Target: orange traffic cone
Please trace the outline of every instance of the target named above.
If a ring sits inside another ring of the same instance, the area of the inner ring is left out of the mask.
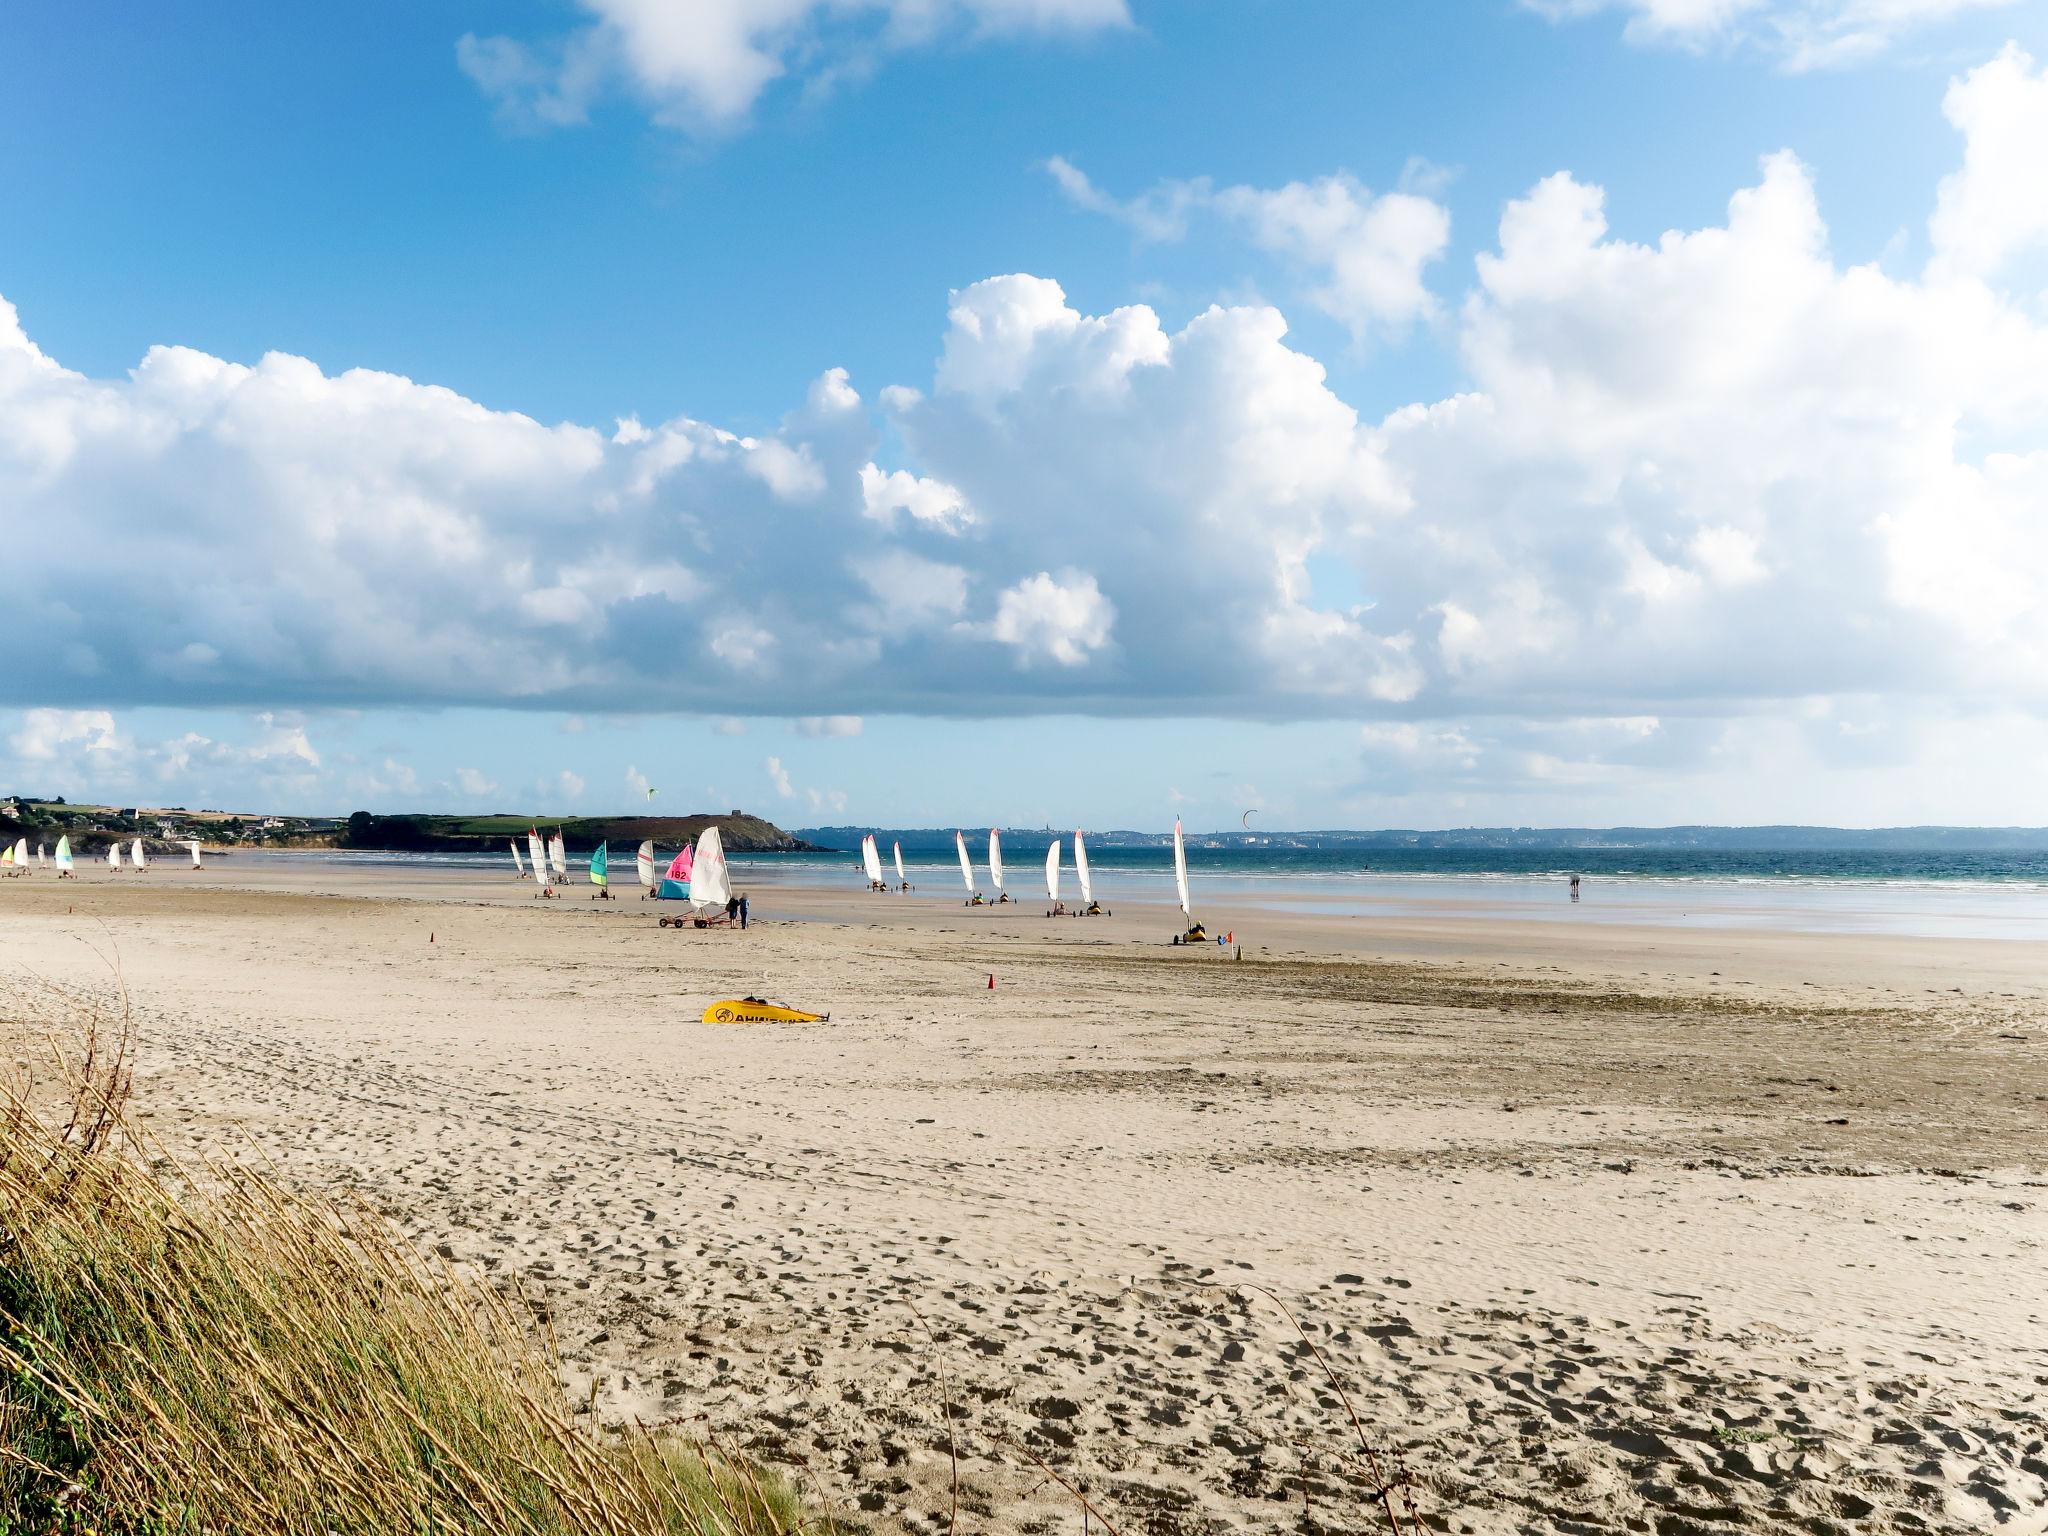
[[[996,990],[996,980],[993,973],[988,973],[987,984],[987,990]]]

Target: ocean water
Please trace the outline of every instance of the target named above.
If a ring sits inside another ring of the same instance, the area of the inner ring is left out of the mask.
[[[1188,848],[1192,896],[1197,914],[1267,909],[1372,917],[1493,918],[2008,939],[2048,945],[2048,853],[1878,850],[1776,851],[1637,849],[1372,849],[1206,848],[1198,841]],[[731,855],[734,885],[770,905],[776,886],[864,885],[857,853]],[[1150,847],[1090,849],[1095,896],[1104,903],[1175,904],[1169,850]],[[262,854],[261,858],[359,865],[509,872],[510,855],[309,851]],[[1006,888],[1027,907],[1043,903],[1046,835],[1015,834],[1005,838]],[[905,865],[917,899],[958,901],[966,894],[956,857],[905,852]],[[977,888],[991,896],[984,838],[970,842]],[[1071,902],[1078,893],[1069,839],[1062,838],[1062,894]],[[614,850],[614,878],[621,890],[636,884],[631,860]],[[581,881],[587,850],[571,850],[572,881]],[[1582,876],[1582,900],[1569,902],[1568,877]]]

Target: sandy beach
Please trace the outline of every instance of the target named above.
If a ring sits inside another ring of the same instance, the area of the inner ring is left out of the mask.
[[[0,881],[0,984],[13,1061],[35,1061],[40,1032],[124,984],[141,1031],[138,1108],[166,1143],[241,1146],[308,1186],[355,1189],[430,1247],[543,1300],[575,1394],[609,1422],[675,1423],[786,1468],[826,1509],[897,1532],[977,1531],[1081,1531],[1084,1513],[1049,1466],[1128,1533],[1383,1529],[1358,1466],[1347,1396],[1376,1451],[1405,1465],[1431,1527],[1471,1532],[2048,1531],[2048,951],[2013,941],[1422,914],[1373,920],[1260,906],[1204,914],[1231,947],[1170,948],[1174,912],[1120,904],[1111,920],[1047,921],[1040,908],[962,909],[955,896],[776,886],[746,933],[663,930],[642,901],[539,903],[506,876],[248,858],[206,872]],[[719,1027],[697,1022],[708,1001],[748,993],[830,1013],[829,1024]]]

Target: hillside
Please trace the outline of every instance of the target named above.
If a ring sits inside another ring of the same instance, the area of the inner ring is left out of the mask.
[[[339,846],[357,849],[439,851],[496,850],[535,827],[548,834],[559,828],[570,850],[587,849],[602,841],[629,846],[648,839],[669,848],[693,840],[708,826],[717,823],[727,849],[740,852],[796,852],[813,846],[763,819],[737,811],[722,815],[700,814],[676,817],[597,817],[546,819],[504,814],[477,816],[414,814],[381,816],[359,811],[350,817],[339,835]]]

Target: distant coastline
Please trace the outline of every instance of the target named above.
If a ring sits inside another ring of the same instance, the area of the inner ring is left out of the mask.
[[[1190,843],[1211,848],[1365,851],[1634,850],[1756,853],[1875,852],[2048,852],[2048,827],[1980,827],[1916,826],[1852,828],[1794,825],[1733,826],[1680,825],[1661,827],[1564,828],[1480,827],[1450,829],[1290,830],[1261,827],[1186,832]],[[860,837],[872,832],[885,843],[899,840],[906,851],[951,851],[956,828],[879,828],[872,826],[839,825],[795,829],[792,835],[829,848],[856,848]],[[1170,831],[1087,830],[1090,849],[1165,847],[1171,843]],[[1069,834],[1071,829],[1010,826],[1000,829],[1016,836]]]

